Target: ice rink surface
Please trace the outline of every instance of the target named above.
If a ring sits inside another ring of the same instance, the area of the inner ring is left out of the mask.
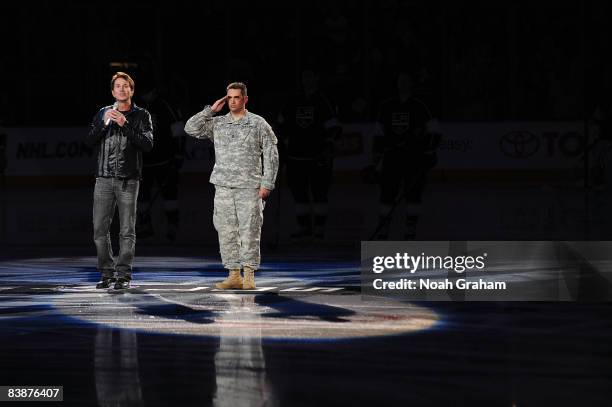
[[[390,403],[401,405],[576,405],[605,406],[612,394],[609,345],[612,335],[612,309],[608,304],[548,303],[434,303],[362,298],[359,291],[359,264],[352,250],[310,250],[307,262],[292,250],[276,250],[257,274],[258,291],[215,291],[212,285],[224,275],[215,256],[188,255],[185,249],[164,257],[149,253],[161,248],[144,248],[136,259],[133,286],[127,291],[96,290],[95,258],[84,248],[45,249],[29,253],[25,248],[0,262],[0,352],[2,385],[64,385],[64,401],[60,405],[151,406],[177,404],[188,406],[217,405],[378,405]]]

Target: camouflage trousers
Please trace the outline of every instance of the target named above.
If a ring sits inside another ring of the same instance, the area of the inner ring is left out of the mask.
[[[264,203],[258,194],[259,189],[245,188],[232,188],[215,185],[214,209],[213,222],[218,235],[222,263],[226,269],[239,269],[245,266],[258,269],[260,262],[260,240],[263,221],[263,213]]]

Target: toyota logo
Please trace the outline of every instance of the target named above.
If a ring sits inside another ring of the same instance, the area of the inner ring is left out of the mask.
[[[503,136],[500,140],[500,149],[505,155],[514,158],[525,158],[534,155],[538,150],[540,146],[540,141],[538,137],[532,133],[525,131],[514,131]]]

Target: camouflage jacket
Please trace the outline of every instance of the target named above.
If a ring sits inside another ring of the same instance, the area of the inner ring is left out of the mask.
[[[202,139],[207,137],[213,141],[215,152],[215,163],[210,182],[216,185],[238,188],[261,188],[273,190],[278,170],[279,160],[277,146],[277,139],[271,127],[262,117],[247,111],[246,115],[237,120],[232,117],[231,113],[221,116],[214,117],[210,106],[206,106],[204,110],[191,117],[185,125],[185,132],[191,136]]]

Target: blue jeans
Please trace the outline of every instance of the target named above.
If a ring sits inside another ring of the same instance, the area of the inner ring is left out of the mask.
[[[118,278],[130,280],[134,256],[136,239],[135,228],[137,205],[137,199],[139,188],[139,179],[124,180],[115,178],[107,178],[97,177],[94,191],[93,217],[94,241],[96,246],[98,262],[98,269],[104,278],[114,277],[115,270]],[[110,236],[110,228],[116,207],[118,207],[120,224],[119,241],[119,256],[114,260]]]

